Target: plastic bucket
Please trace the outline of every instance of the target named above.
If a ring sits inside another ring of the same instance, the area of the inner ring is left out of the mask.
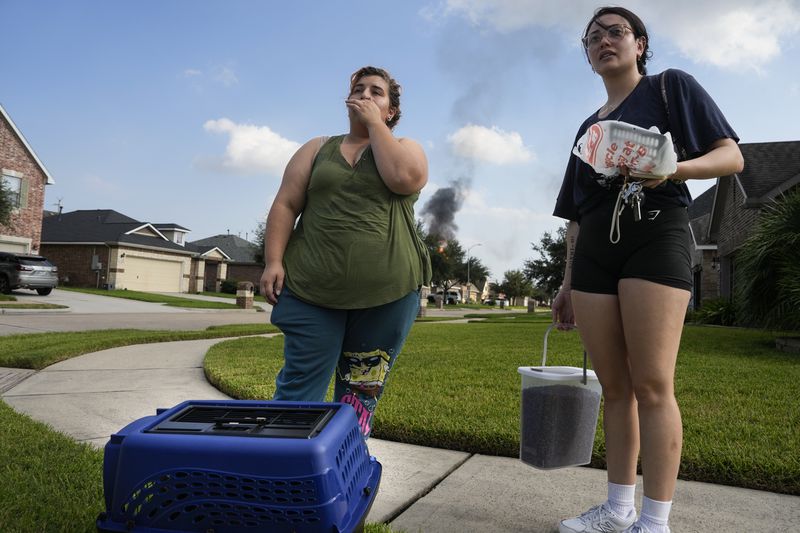
[[[588,464],[591,459],[600,403],[601,387],[594,372],[586,369],[586,357],[583,367],[546,366],[547,338],[552,325],[545,335],[543,366],[519,367],[518,371],[522,377],[520,461],[540,469],[552,469]]]

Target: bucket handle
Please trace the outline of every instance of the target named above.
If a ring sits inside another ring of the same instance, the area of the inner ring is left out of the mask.
[[[543,350],[542,361],[542,367],[546,366],[547,355],[548,337],[551,331],[555,326],[555,324],[550,324],[547,329],[544,336]],[[587,383],[587,369],[588,359],[586,350],[584,348],[583,353],[583,376],[581,381],[585,386]]]

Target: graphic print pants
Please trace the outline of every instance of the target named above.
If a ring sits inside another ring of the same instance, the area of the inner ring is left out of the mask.
[[[303,401],[324,401],[332,376],[335,372],[334,401],[348,404],[354,407],[364,439],[370,436],[372,419],[391,370],[417,315],[420,298],[418,291],[413,291],[401,299],[376,307],[353,310],[337,310],[318,306],[299,300],[285,286],[271,314],[271,322],[284,333],[284,365],[277,376],[274,400]]]

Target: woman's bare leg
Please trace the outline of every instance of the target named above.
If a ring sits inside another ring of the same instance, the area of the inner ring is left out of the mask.
[[[680,413],[674,394],[674,381],[675,367],[685,315],[690,295],[688,291],[639,279],[624,279],[619,282],[619,304],[633,388],[638,406],[638,414],[645,496],[658,501],[672,501],[679,467],[682,443],[682,426]]]
[[[603,388],[604,402],[604,423],[608,480],[613,483],[624,485],[634,485],[636,480],[636,469],[639,447],[638,416],[629,367],[618,297],[614,295],[590,293],[572,290],[572,300],[576,321],[583,344],[591,358],[593,368]]]

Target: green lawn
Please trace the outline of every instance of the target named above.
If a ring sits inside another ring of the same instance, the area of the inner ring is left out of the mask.
[[[92,533],[96,531],[95,522],[98,513],[105,510],[102,479],[103,463],[103,452],[52,430],[47,426],[16,412],[0,400],[0,480],[0,530],[4,533],[60,532],[65,533]],[[392,533],[393,529],[383,524],[366,524],[365,533]]]
[[[102,478],[103,452],[74,440],[15,411],[0,400],[0,480],[0,531],[5,533],[58,532],[69,533],[94,532],[96,515],[104,509]],[[132,344],[261,334],[278,331],[271,325],[246,324],[242,325],[214,326],[202,331],[169,332],[165,331],[110,330],[68,333],[48,333],[0,337],[0,366],[23,368],[42,368],[59,360],[102,349]],[[392,529],[382,524],[367,524],[366,533],[392,533]]]
[[[212,297],[217,297],[231,299],[236,299],[236,294],[217,292],[204,291],[199,293],[200,295]]]
[[[279,331],[274,326],[267,324],[236,324],[223,326],[211,326],[204,330],[175,331],[161,330],[99,330],[80,332],[61,332],[13,335],[0,337],[0,367],[40,369],[60,361],[82,354],[122,346],[151,343],[266,334]]]
[[[676,394],[683,413],[684,441],[680,478],[800,495],[800,357],[775,350],[772,333],[749,330],[686,326],[676,376]],[[373,435],[378,438],[484,454],[514,457],[518,456],[520,383],[517,366],[539,365],[541,361],[542,339],[549,317],[523,314],[467,324],[419,324],[414,327],[390,381],[376,418]],[[214,346],[205,359],[206,372],[218,388],[237,398],[271,398],[274,386],[272,379],[281,366],[282,337],[233,340]],[[583,359],[577,332],[554,332],[550,337],[549,365],[579,366]],[[592,466],[604,467],[603,432],[599,424]]]
[[[750,330],[686,326],[679,359],[676,388],[683,415],[685,441],[680,477],[800,495],[800,356],[776,351],[772,333]],[[546,314],[491,315],[488,320],[466,324],[416,324],[396,368],[378,413],[373,435],[378,438],[495,455],[516,457],[519,437],[519,378],[516,367],[539,364],[543,334],[549,320]],[[93,532],[95,515],[102,509],[102,452],[78,443],[0,404],[0,531],[18,533],[34,531]],[[275,330],[268,325],[239,325],[212,328],[199,332],[178,332],[118,330],[77,333],[36,334],[0,338],[0,365],[39,369],[57,360],[100,349],[134,343],[256,334]],[[245,338],[222,342],[211,350],[206,359],[206,371],[222,390],[241,398],[271,398],[273,377],[281,365],[282,337],[270,338]],[[578,366],[582,358],[577,333],[553,332],[550,339],[549,364]],[[593,466],[603,467],[602,429],[596,437]],[[390,526],[368,523],[368,533],[392,533]]]
[[[180,297],[154,293],[124,290],[111,290],[69,287],[60,287],[60,289],[72,291],[133,300],[154,303],[161,303],[168,306],[191,308],[224,309],[239,309],[236,305],[223,302],[217,302]]]
[[[0,402],[0,475],[3,481],[0,485],[0,530],[6,533],[52,532],[75,533],[96,531],[94,523],[98,513],[103,510],[102,465],[103,453],[57,432],[14,411],[5,402]]]
[[[65,309],[69,307],[67,306],[55,304],[37,303],[11,303],[5,302],[0,304],[0,309]]]

